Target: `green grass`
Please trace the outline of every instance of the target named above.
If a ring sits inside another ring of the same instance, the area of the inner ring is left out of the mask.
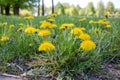
[[[0,70],[4,72],[7,71],[7,63],[11,60],[18,57],[23,57],[20,59],[25,59],[26,61],[21,63],[23,64],[27,61],[36,60],[43,62],[44,63],[36,64],[31,64],[33,65],[28,67],[43,67],[42,71],[49,72],[54,75],[57,74],[59,76],[63,74],[64,76],[66,73],[72,76],[78,73],[87,74],[91,72],[96,72],[99,70],[100,66],[103,62],[111,62],[109,61],[114,59],[112,58],[118,57],[120,56],[119,52],[120,48],[119,47],[120,39],[119,34],[120,36],[120,22],[119,24],[120,18],[108,18],[107,21],[110,21],[111,28],[105,28],[105,25],[97,24],[89,24],[90,19],[91,20],[98,20],[102,18],[89,17],[85,17],[88,19],[86,21],[80,22],[79,19],[83,17],[73,16],[74,17],[68,16],[56,16],[55,18],[55,22],[52,22],[57,25],[57,29],[50,29],[54,32],[46,38],[38,36],[36,33],[29,34],[24,32],[24,30],[28,24],[32,25],[34,27],[39,29],[40,25],[41,25],[40,21],[44,20],[48,20],[47,19],[46,17],[35,17],[34,20],[25,20],[24,17],[8,16],[0,16],[0,38],[4,35],[8,36],[9,40],[4,42],[0,41]],[[85,52],[84,51],[80,49],[80,44],[83,40],[74,40],[74,36],[71,35],[71,29],[61,31],[59,28],[63,23],[71,23],[75,24],[76,27],[82,27],[86,28],[85,33],[88,33],[91,37],[91,41],[92,39],[95,43],[97,47],[93,50]],[[46,39],[51,42],[55,45],[56,49],[55,51],[45,52],[39,52],[38,50],[39,44],[41,44],[42,43],[44,39]],[[16,31],[19,27],[19,23],[23,23],[24,25],[22,26],[23,30],[21,31]],[[9,28],[10,23],[15,25],[14,29]],[[2,26],[3,21],[4,22],[8,22],[6,26]],[[97,33],[96,29],[99,29]],[[54,39],[53,36],[57,36]],[[29,44],[33,44],[30,47]]]

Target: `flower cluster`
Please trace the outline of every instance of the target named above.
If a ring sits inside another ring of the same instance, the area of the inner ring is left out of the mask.
[[[105,19],[99,19],[98,21],[90,20],[89,22],[90,24],[94,24],[105,25],[106,28],[110,28],[111,26],[110,22]]]
[[[70,23],[65,23],[61,25],[60,29],[64,29],[62,30],[74,27],[74,24]]]
[[[91,39],[90,35],[84,32],[85,28],[84,27],[80,28],[76,27],[77,28],[73,28],[71,31],[71,33],[75,35],[77,39],[81,39],[82,41],[80,44],[80,48],[86,51],[92,50],[95,49],[96,45],[95,44]],[[88,47],[88,45],[89,45],[89,46]]]
[[[72,34],[77,35],[82,34],[85,29],[86,28],[80,28],[76,27],[72,29],[71,32]]]
[[[33,20],[34,18],[34,16],[25,16],[24,19],[29,20]]]
[[[41,21],[40,29],[41,28],[56,28],[58,26],[55,24],[53,24],[49,22],[45,21]]]
[[[39,36],[46,36],[51,34],[51,31],[49,30],[39,30],[38,33]]]

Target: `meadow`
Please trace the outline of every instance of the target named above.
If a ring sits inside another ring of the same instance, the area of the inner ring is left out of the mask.
[[[54,77],[61,78],[61,80],[66,76],[71,76],[70,78],[73,80],[73,76],[80,74],[85,80],[89,78],[89,75],[96,73],[100,74],[99,73],[103,74],[105,67],[108,65],[113,65],[116,70],[120,67],[120,59],[119,61],[120,55],[120,36],[119,38],[120,32],[120,18],[109,18],[101,17],[103,18],[92,17],[70,16],[64,16],[55,14],[51,14],[53,15],[42,17],[24,16],[18,17],[20,16],[6,16],[0,15],[0,72],[5,72],[17,75],[23,74],[25,72],[30,70],[34,70],[32,74],[37,76],[42,75],[48,75]],[[111,74],[113,79],[119,76],[117,75],[106,72],[104,74],[110,77],[111,79]],[[70,80],[68,77],[66,77],[66,80]]]

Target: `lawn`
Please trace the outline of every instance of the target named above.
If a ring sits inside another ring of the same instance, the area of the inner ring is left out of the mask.
[[[60,79],[64,79],[68,80],[73,79],[77,80],[81,79],[85,79],[94,78],[90,76],[98,76],[98,78],[105,79],[119,79],[120,73],[120,44],[119,46],[120,40],[120,36],[119,38],[120,32],[120,18],[106,18],[104,17],[100,18],[92,17],[70,16],[65,16],[53,14],[53,15],[42,17],[24,16],[26,17],[12,16],[1,16],[0,14],[0,72],[5,73],[7,73],[17,75],[22,75],[26,76],[24,73],[27,72],[29,73],[27,75],[38,77],[41,75],[48,75],[49,78],[54,78],[58,80]]]

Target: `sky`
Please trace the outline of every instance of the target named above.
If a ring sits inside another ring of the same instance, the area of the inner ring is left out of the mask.
[[[64,3],[69,3],[70,5],[74,4],[72,5],[80,5],[80,7],[85,8],[86,7],[88,2],[93,2],[93,4],[96,8],[98,2],[100,1],[104,1],[103,2],[106,7],[108,1],[114,2],[113,3],[115,7],[116,8],[120,8],[120,0],[54,0],[54,2],[55,6],[58,2],[62,3],[66,2]],[[44,0],[46,6],[49,7],[51,6],[51,0]]]

